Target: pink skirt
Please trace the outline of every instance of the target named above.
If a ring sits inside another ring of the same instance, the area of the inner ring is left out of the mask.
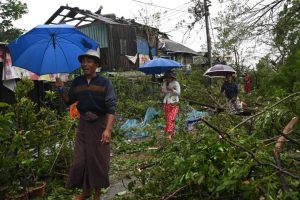
[[[175,104],[164,104],[164,110],[166,121],[165,132],[169,134],[173,134],[175,129],[175,120],[179,110],[179,106]]]

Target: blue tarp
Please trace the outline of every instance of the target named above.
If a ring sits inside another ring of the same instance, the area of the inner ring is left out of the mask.
[[[124,124],[121,125],[120,129],[124,131],[126,131],[125,132],[124,136],[130,138],[140,138],[149,136],[149,134],[148,132],[143,130],[146,126],[146,125],[150,123],[153,118],[158,115],[159,115],[159,112],[154,109],[156,108],[150,107],[149,107],[146,112],[143,122],[140,122],[136,119],[127,119]]]
[[[139,120],[135,119],[127,119],[124,124],[121,125],[120,129],[124,131],[124,136],[128,138],[134,139],[135,138],[140,138],[149,136],[148,132],[144,130],[147,125],[151,122],[153,118],[160,114],[160,112],[155,110],[155,108],[151,107],[149,107],[146,112],[144,118],[143,122],[139,122]],[[193,129],[193,125],[197,123],[200,123],[203,117],[207,117],[209,113],[198,111],[196,110],[191,107],[190,112],[189,112],[185,115],[184,115],[186,123],[186,127],[189,132]],[[156,124],[155,127],[160,128],[162,128],[165,127],[160,124]]]
[[[197,123],[200,123],[203,117],[208,117],[208,113],[206,112],[198,111],[193,108],[191,108],[191,110],[187,115],[186,123],[188,131],[192,131],[193,129],[193,125]]]

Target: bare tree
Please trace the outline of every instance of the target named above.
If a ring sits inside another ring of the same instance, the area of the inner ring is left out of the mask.
[[[151,61],[153,59],[152,50],[153,48],[157,47],[158,38],[159,30],[160,16],[160,12],[150,13],[147,7],[145,6],[146,7],[141,7],[140,11],[139,9],[138,12],[139,16],[134,18],[141,20],[142,26],[139,26],[140,31],[146,39],[147,41],[149,53],[149,57]]]
[[[258,0],[254,1],[246,0],[230,0],[232,1],[219,0],[219,3],[226,7],[226,10],[222,10],[214,20],[215,25],[218,33],[218,41],[215,48],[221,53],[225,54],[229,52],[233,53],[235,58],[235,65],[242,65],[243,57],[246,57],[245,53],[248,51],[253,54],[258,48],[256,47],[268,46],[269,51],[273,52],[274,57],[273,60],[275,62],[282,61],[286,54],[287,49],[274,40],[274,32],[278,23],[280,16],[284,9],[291,7],[292,2],[296,2],[298,0]],[[194,5],[190,9],[194,20],[190,27],[192,30],[194,24],[202,20],[204,10],[200,0],[194,0]],[[248,48],[242,52],[241,47],[247,43],[252,44],[252,48]]]

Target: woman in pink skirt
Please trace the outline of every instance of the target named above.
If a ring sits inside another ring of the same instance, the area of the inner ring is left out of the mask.
[[[166,121],[165,132],[167,133],[168,137],[169,141],[170,139],[171,141],[175,134],[175,120],[179,110],[179,106],[180,86],[177,80],[176,79],[176,75],[175,71],[171,70],[170,70],[165,73],[164,77],[164,81],[161,89],[165,96],[163,101],[164,105],[164,110]]]

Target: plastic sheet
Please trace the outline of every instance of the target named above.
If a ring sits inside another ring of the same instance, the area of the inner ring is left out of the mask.
[[[194,127],[192,127],[196,124],[201,122],[202,118],[207,117],[208,117],[208,113],[206,112],[198,111],[192,108],[191,107],[191,111],[188,113],[187,114],[187,118],[186,123],[187,129],[188,131],[192,131]]]
[[[120,129],[124,131],[126,131],[125,132],[124,136],[132,139],[145,137],[149,136],[149,133],[146,131],[144,131],[144,127],[145,128],[147,124],[149,124],[154,117],[160,114],[159,113],[159,112],[154,109],[156,108],[150,107],[149,107],[146,112],[143,122],[140,122],[136,119],[127,119],[124,124],[121,125]]]

